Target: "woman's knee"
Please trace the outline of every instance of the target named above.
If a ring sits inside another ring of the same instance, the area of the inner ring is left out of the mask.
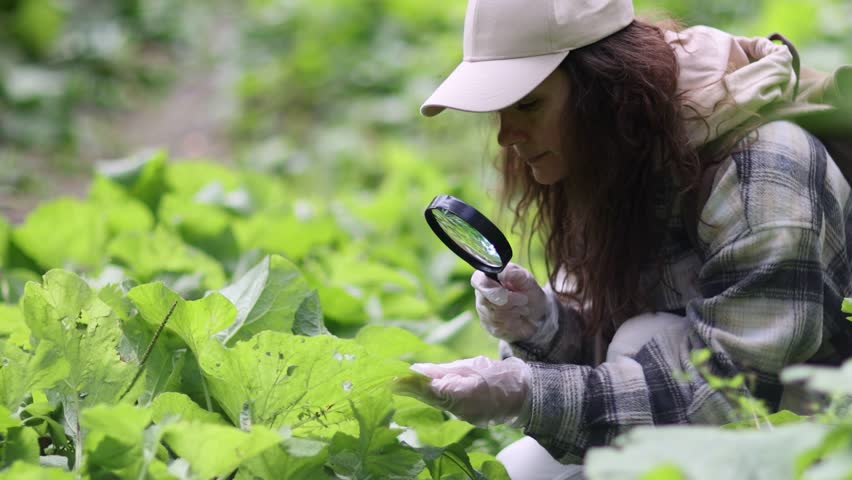
[[[683,328],[686,324],[686,318],[681,316],[663,312],[640,314],[625,321],[617,330],[609,346],[607,353],[607,362],[619,356],[629,356],[636,353],[655,336],[660,334],[671,335],[682,335]]]

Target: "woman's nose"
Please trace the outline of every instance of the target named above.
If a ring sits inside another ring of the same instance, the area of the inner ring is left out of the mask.
[[[520,122],[509,114],[505,112],[500,112],[499,120],[500,122],[500,126],[497,137],[498,143],[501,147],[507,147],[521,143],[522,143],[528,140],[528,134]]]

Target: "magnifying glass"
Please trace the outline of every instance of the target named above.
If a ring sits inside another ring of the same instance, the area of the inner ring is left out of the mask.
[[[497,276],[508,264],[512,256],[512,249],[503,233],[485,216],[467,203],[450,195],[439,195],[434,198],[424,212],[426,220],[433,231],[449,249],[473,267],[499,283]]]

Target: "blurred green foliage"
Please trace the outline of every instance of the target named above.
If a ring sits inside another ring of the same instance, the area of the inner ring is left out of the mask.
[[[125,0],[90,2],[82,0],[3,0],[0,4],[0,147],[13,153],[48,155],[62,153],[68,156],[76,155],[75,145],[78,138],[77,114],[84,111],[112,111],[128,107],[134,98],[155,87],[164,85],[175,73],[170,65],[176,50],[182,43],[181,16],[186,10],[183,2],[172,0]]]
[[[420,118],[418,106],[460,60],[465,0],[257,0],[195,3],[176,0],[0,0],[0,155],[58,155],[77,159],[81,112],[127,110],[183,74],[181,56],[204,55],[203,60],[236,66],[230,93],[236,98],[228,139],[234,153],[227,166],[206,161],[176,161],[165,152],[147,153],[100,165],[85,199],[66,198],[40,205],[18,226],[0,218],[0,300],[11,305],[20,300],[24,285],[52,267],[68,268],[97,284],[161,281],[186,298],[197,298],[245,274],[265,254],[283,255],[297,265],[318,295],[327,328],[339,336],[353,336],[376,325],[400,327],[458,356],[496,355],[495,340],[484,334],[475,319],[469,268],[446,250],[427,228],[422,211],[435,194],[460,196],[491,216],[499,213],[494,198],[495,173],[489,166],[496,152],[492,116],[447,111],[434,119]],[[852,2],[836,0],[716,0],[636,0],[641,15],[667,10],[686,25],[707,24],[747,36],[784,32],[798,47],[805,63],[822,68],[852,61]],[[467,446],[484,444],[493,453],[516,437],[515,432],[492,429],[487,435],[478,430],[466,436]],[[518,236],[509,234],[518,260],[545,278],[539,246],[529,254]],[[213,52],[203,47],[232,26],[238,32],[235,49]],[[504,212],[497,222],[506,227],[510,220]]]

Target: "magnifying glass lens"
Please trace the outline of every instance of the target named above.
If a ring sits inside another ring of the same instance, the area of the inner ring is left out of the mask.
[[[435,219],[447,235],[451,238],[454,243],[481,262],[486,265],[496,268],[500,268],[504,265],[495,246],[479,231],[464,220],[451,212],[440,208],[437,208],[432,211]]]

